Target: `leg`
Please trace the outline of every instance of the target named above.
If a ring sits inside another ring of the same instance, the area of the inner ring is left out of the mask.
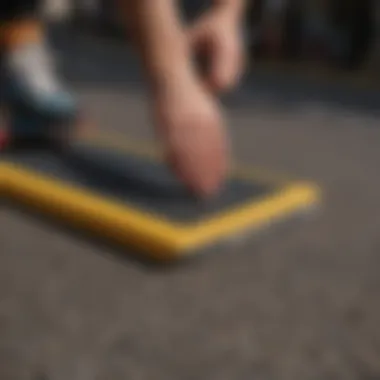
[[[75,102],[70,93],[63,89],[59,82],[55,72],[54,64],[47,45],[45,41],[43,28],[36,15],[39,4],[39,0],[3,0],[0,9],[2,61],[2,83],[5,103],[9,111],[10,119],[10,129],[12,138],[26,138],[45,137],[56,130],[58,126],[67,125],[73,121],[77,111]]]

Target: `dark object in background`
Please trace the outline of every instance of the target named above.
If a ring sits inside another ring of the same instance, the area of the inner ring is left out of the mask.
[[[0,18],[1,22],[5,22],[12,21],[16,19],[27,17],[36,13],[40,4],[40,0],[1,0],[0,5]]]
[[[374,39],[375,29],[375,7],[374,0],[361,0],[355,2],[351,12],[350,23],[350,30],[349,34],[351,43],[351,47],[350,52],[347,58],[347,66],[351,69],[357,69],[361,67],[368,57]]]
[[[98,0],[99,10],[97,20],[98,27],[100,32],[107,35],[111,37],[126,37],[125,29],[123,23],[123,21],[118,10],[116,0]]]
[[[87,30],[96,34],[108,37],[120,39],[125,39],[128,37],[118,10],[117,0],[96,0],[95,9],[90,11],[83,6],[83,1],[79,0],[74,0],[75,4],[75,10],[73,20],[73,24],[78,28],[82,30]],[[211,0],[183,0],[178,3],[180,3],[182,16],[187,22],[191,22],[193,20],[209,7]]]
[[[209,0],[183,0],[179,2],[180,4],[183,17],[187,22],[191,22],[199,16],[205,11],[209,8],[213,1]]]
[[[366,61],[372,47],[375,31],[375,0],[329,0],[329,17],[331,30],[326,33],[331,35],[325,39],[326,51],[323,58],[335,63],[339,68],[354,69],[360,68]],[[77,28],[90,33],[109,37],[123,41],[129,38],[126,33],[117,8],[117,0],[96,0],[95,6],[90,10],[85,8],[83,0],[72,0],[76,3],[75,10],[74,23]],[[280,45],[281,55],[280,59],[301,60],[305,53],[305,46],[310,49],[314,49],[305,39],[305,26],[308,21],[305,17],[305,2],[311,0],[287,0],[287,4],[284,17],[284,24],[281,28],[282,35]],[[248,1],[248,7],[246,19],[246,35],[250,53],[256,59],[266,56],[268,47],[265,42],[264,33],[266,28],[265,21],[265,5],[267,0]],[[180,0],[181,12],[186,22],[191,22],[212,4],[212,0]]]
[[[87,7],[83,0],[74,0],[74,11],[71,20],[71,24],[78,30],[82,32],[108,37],[115,39],[126,39],[127,35],[117,6],[117,0],[97,0],[91,8]]]
[[[264,49],[261,36],[262,18],[264,2],[263,0],[257,0],[249,2],[247,10],[246,18],[247,34],[249,50],[252,57],[259,58],[262,56]]]
[[[292,60],[300,58],[302,53],[303,39],[303,15],[301,2],[298,0],[288,1],[285,14],[284,31],[283,41],[285,57]]]
[[[343,38],[343,43],[348,46],[339,60],[342,68],[354,70],[359,68],[366,62],[373,44],[375,35],[376,23],[375,0],[347,0],[344,2],[337,0],[331,1],[331,12],[334,25],[341,34]]]

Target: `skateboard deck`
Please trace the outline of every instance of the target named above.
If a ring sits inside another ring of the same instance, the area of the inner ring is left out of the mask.
[[[123,246],[132,247],[151,258],[162,260],[179,259],[203,252],[205,248],[229,239],[246,231],[254,231],[308,210],[319,202],[319,188],[312,183],[288,180],[254,170],[237,168],[231,175],[219,196],[209,201],[200,201],[189,195],[162,162],[158,151],[146,144],[139,142],[123,141],[116,136],[100,136],[75,142],[64,154],[42,149],[30,149],[4,153],[0,157],[0,195],[71,225],[103,237]]]

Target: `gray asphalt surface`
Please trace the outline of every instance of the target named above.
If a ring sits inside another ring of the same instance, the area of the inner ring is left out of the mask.
[[[359,379],[374,380],[380,378],[380,242],[379,238],[380,216],[380,128],[375,99],[363,101],[365,94],[347,95],[347,90],[342,90],[345,106],[331,98],[333,90],[324,88],[303,89],[269,78],[252,78],[228,103],[228,112],[237,157],[246,163],[289,173],[295,177],[308,178],[319,182],[325,192],[325,203],[317,219],[269,233],[262,239],[254,240],[187,265],[164,269],[146,267],[111,249],[66,233],[35,218],[4,206],[0,214],[0,378],[6,380],[111,380],[239,380],[266,379],[270,380]],[[68,38],[70,49],[66,40],[60,40],[65,71],[95,119],[103,129],[124,131],[134,137],[151,137],[147,108],[134,63],[116,48]]]

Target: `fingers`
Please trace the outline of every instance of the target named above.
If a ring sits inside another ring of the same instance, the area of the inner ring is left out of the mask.
[[[220,126],[217,124],[213,125],[205,125],[200,128],[194,128],[193,123],[191,129],[191,126],[185,128],[182,133],[169,142],[169,147],[166,158],[171,169],[176,173],[177,177],[189,190],[193,194],[201,198],[209,198],[216,194],[220,188],[221,184],[225,177],[227,164],[226,163],[226,156],[227,158],[224,136],[220,131]],[[193,131],[192,136],[188,135],[185,130]]]
[[[204,83],[212,92],[221,93],[231,90],[238,82],[243,71],[245,63],[244,60],[244,50],[242,40],[238,34],[238,31],[232,28],[228,29],[217,28],[217,30],[213,30],[211,23],[204,22],[189,30],[189,41],[196,55],[200,55],[206,66],[202,72]]]
[[[236,82],[239,63],[235,45],[229,41],[222,41],[220,36],[215,38],[215,39],[210,51],[211,57],[211,65],[209,75],[209,81],[216,91],[223,92],[230,90]]]

